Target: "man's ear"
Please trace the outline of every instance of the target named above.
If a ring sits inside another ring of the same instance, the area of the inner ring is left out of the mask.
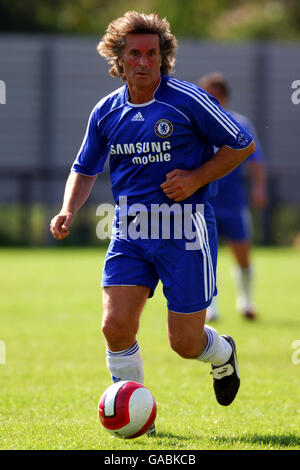
[[[118,56],[117,58],[118,64],[119,66],[123,66],[123,61],[121,56]]]

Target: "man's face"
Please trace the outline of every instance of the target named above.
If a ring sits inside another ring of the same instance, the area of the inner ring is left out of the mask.
[[[160,69],[161,63],[160,49],[159,42],[159,38],[157,34],[127,34],[122,58],[119,59],[123,65],[124,71],[128,85],[139,89],[146,89],[151,88],[157,85],[160,79],[161,75]]]

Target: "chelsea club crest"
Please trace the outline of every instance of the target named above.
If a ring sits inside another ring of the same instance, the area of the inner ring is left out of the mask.
[[[166,138],[170,136],[173,132],[173,125],[169,120],[165,119],[161,119],[157,121],[154,128],[156,135],[162,138]]]

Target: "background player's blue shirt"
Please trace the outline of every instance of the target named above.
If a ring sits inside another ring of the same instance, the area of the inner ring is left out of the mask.
[[[255,151],[234,170],[230,173],[219,179],[219,183],[218,194],[211,202],[214,207],[217,210],[217,214],[225,214],[234,210],[239,210],[248,204],[247,192],[245,186],[245,174],[244,176],[245,167],[249,162],[254,161],[262,163],[264,156],[254,128],[248,118],[234,111],[228,111],[231,116],[250,134],[252,135],[255,141]]]
[[[171,205],[175,202],[168,198],[159,186],[166,180],[166,174],[174,169],[194,170],[214,156],[214,145],[220,147],[226,145],[235,149],[246,148],[252,141],[251,135],[238,124],[235,119],[223,110],[217,101],[195,85],[172,78],[163,75],[151,101],[139,105],[130,103],[127,84],[104,98],[96,105],[91,114],[84,140],[71,170],[91,176],[103,171],[106,159],[110,156],[110,172],[113,196],[117,205],[121,195],[128,197],[128,205],[140,202],[149,208],[151,204],[166,204]],[[213,182],[198,190],[182,203],[192,204],[202,203],[216,195],[218,182]]]

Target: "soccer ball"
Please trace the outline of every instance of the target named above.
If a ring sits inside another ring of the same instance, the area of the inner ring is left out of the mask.
[[[156,403],[152,394],[145,386],[140,383],[132,381],[120,381],[108,387],[101,397],[98,406],[99,417],[102,424],[107,431],[117,437],[125,439],[135,438],[147,432],[154,422],[156,415]]]

